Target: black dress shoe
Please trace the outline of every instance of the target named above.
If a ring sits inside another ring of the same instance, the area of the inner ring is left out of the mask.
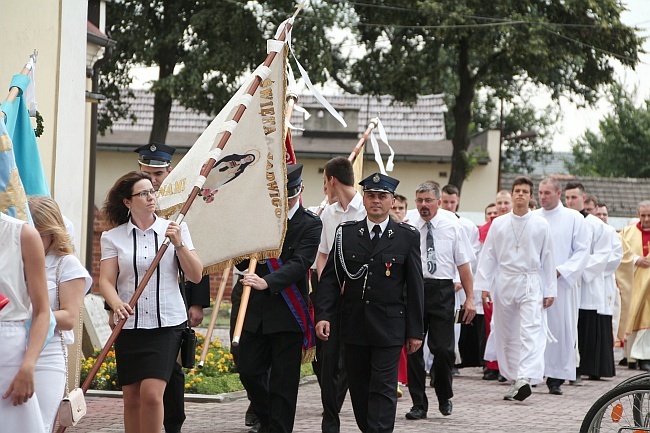
[[[628,365],[628,361],[626,357],[625,357],[621,359],[618,364],[620,366],[626,366]]]
[[[439,402],[439,409],[440,413],[444,416],[447,416],[451,415],[453,406],[451,400],[443,400]]]
[[[551,385],[553,386],[549,386],[549,393],[553,395],[562,395],[563,393],[559,385]]]
[[[601,377],[596,375],[589,375],[588,379],[593,381],[597,381],[601,380]]]
[[[412,420],[416,420],[423,419],[427,418],[427,414],[425,410],[419,407],[414,407],[405,415],[406,419]]]
[[[258,420],[258,419],[257,415],[253,412],[251,411],[247,411],[245,415],[245,425],[251,427],[249,426],[254,426]]]
[[[249,433],[266,433],[268,432],[268,428],[264,426],[262,426],[260,421],[258,419],[249,431]]]
[[[500,374],[498,374],[498,382],[502,383],[507,381],[507,379],[505,377]]]
[[[637,363],[636,361],[634,362],[628,362],[628,369],[635,370],[637,367]]]
[[[249,426],[254,426],[255,424],[258,420],[258,418],[254,411],[252,407],[252,403],[249,403],[249,405],[246,411],[245,416],[245,425],[251,427]]]
[[[485,380],[491,381],[496,380],[498,379],[499,373],[497,370],[491,370],[489,369],[484,372],[482,379]]]
[[[638,363],[639,369],[645,371],[650,371],[650,360],[639,360]]]

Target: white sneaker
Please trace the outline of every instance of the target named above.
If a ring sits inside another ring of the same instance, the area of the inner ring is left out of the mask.
[[[508,391],[504,396],[503,399],[506,400],[510,401],[514,400],[515,396],[517,393],[516,381],[512,381],[511,385]]]
[[[513,396],[514,399],[518,401],[523,401],[532,394],[532,389],[530,385],[530,380],[527,378],[520,378],[515,382],[514,386],[516,390],[515,394]]]

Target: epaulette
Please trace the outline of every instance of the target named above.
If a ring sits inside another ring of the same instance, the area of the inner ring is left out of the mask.
[[[310,210],[306,208],[304,208],[305,214],[306,214],[312,217],[317,218],[319,216]]]
[[[412,231],[416,231],[417,229],[413,226],[407,223],[403,222],[399,222],[398,225],[399,226]]]
[[[348,221],[344,221],[339,224],[340,228],[341,227],[348,225],[353,225],[359,222],[360,221],[354,220],[350,220]]]

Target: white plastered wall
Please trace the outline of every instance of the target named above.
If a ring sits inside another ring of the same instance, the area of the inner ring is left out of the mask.
[[[13,75],[19,73],[34,49],[38,50],[36,77],[36,93],[39,111],[44,121],[44,134],[37,139],[44,169],[53,197],[59,204],[63,213],[75,224],[75,245],[83,262],[85,252],[81,248],[85,243],[81,236],[85,233],[86,213],[88,150],[86,131],[87,125],[85,95],[86,86],[85,67],[87,20],[87,0],[26,0],[22,1],[0,0],[0,9],[3,19],[2,29],[3,41],[0,45],[0,89],[7,91]]]

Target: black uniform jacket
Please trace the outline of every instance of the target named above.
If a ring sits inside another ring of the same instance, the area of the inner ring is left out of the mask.
[[[186,298],[186,307],[188,308],[194,305],[199,305],[203,308],[206,308],[210,306],[210,275],[204,275],[199,283],[192,283],[191,281],[185,280]]]
[[[252,289],[244,323],[244,329],[251,332],[257,332],[260,327],[264,334],[290,331],[301,332],[301,329],[286,303],[281,293],[285,288],[295,283],[307,305],[309,305],[309,299],[308,272],[316,257],[322,229],[322,223],[319,217],[300,206],[293,217],[289,220],[280,258],[283,264],[279,269],[271,273],[266,263],[261,261],[257,265],[255,273],[266,281],[268,285],[268,289],[261,291]],[[244,271],[248,268],[248,260],[237,265],[238,269]],[[239,281],[233,291],[241,293],[242,287]]]
[[[424,292],[420,248],[420,236],[415,228],[405,223],[396,223],[391,218],[376,247],[373,249],[366,220],[359,221],[342,223],[342,254],[349,273],[354,274],[365,264],[369,264],[367,276],[353,280],[343,271],[335,242],[321,276],[315,301],[316,322],[323,320],[332,321],[339,295],[343,298],[341,318],[341,339],[344,343],[382,347],[404,345],[406,338],[423,339],[423,304]]]

